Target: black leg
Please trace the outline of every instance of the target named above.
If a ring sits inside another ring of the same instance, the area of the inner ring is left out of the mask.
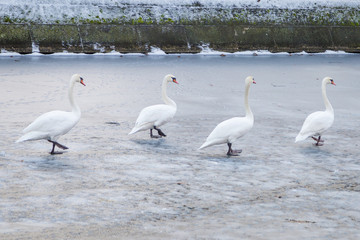
[[[231,147],[231,143],[227,143],[228,147],[228,151],[227,154],[229,156],[231,156],[232,151]]]
[[[56,146],[64,150],[68,149],[69,148],[57,142],[54,142]]]
[[[167,136],[161,131],[163,130],[156,128],[156,126],[154,126],[154,129],[157,130],[159,135],[165,137]]]
[[[64,150],[68,149],[69,148],[59,143],[54,141],[48,140],[49,142],[53,143],[52,151],[49,153],[53,155],[56,154],[62,154],[62,152],[55,152],[54,149],[55,151],[55,146],[56,146]]]
[[[50,154],[54,154],[55,147],[55,143],[53,143],[53,146],[51,151]]]
[[[161,130],[161,129],[155,127],[157,126],[152,127],[156,130],[157,130],[157,131],[159,135],[153,135],[152,130],[154,129],[150,129],[150,137],[153,138],[157,138],[166,137],[166,136]]]

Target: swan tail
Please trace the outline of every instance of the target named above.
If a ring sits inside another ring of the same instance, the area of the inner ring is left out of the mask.
[[[15,142],[18,143],[27,141],[36,140],[37,140],[45,138],[44,134],[43,134],[39,132],[31,132],[27,133],[21,137]]]
[[[16,143],[18,143],[26,141],[23,135],[22,137],[20,137],[17,141],[16,139]]]
[[[136,133],[138,130],[135,128],[134,128],[127,134],[130,135]]]
[[[214,144],[211,142],[206,141],[204,144],[203,143],[199,149],[200,150],[208,147]]]
[[[130,135],[136,133],[140,131],[144,131],[150,129],[154,126],[154,123],[152,122],[138,123],[138,121],[128,135]]]
[[[129,135],[133,134],[139,131],[140,129],[138,127],[134,127],[128,134]]]
[[[200,150],[205,148],[206,147],[205,143],[198,148]]]
[[[210,138],[208,137],[204,144],[199,148],[199,150],[215,145],[222,144],[228,142],[228,139],[220,138],[212,138],[208,139]]]
[[[308,136],[306,135],[298,134],[295,140],[295,143],[305,140]]]

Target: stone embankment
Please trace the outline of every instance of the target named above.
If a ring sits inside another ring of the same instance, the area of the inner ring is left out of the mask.
[[[354,7],[334,8],[275,9],[253,8],[209,7],[198,5],[170,7],[153,5],[140,5],[134,6],[106,6],[87,15],[75,16],[62,15],[62,18],[39,17],[35,18],[27,11],[30,17],[26,17],[26,12],[22,15],[4,15],[0,17],[0,50],[24,53],[30,53],[34,51],[34,45],[42,53],[64,52],[89,53],[117,51],[122,53],[137,52],[145,53],[150,51],[151,46],[160,48],[167,53],[196,53],[201,51],[200,46],[206,44],[212,49],[221,51],[232,52],[250,50],[268,50],[272,52],[297,52],[301,51],[312,52],[321,52],[327,50],[338,50],[360,53],[360,11]]]

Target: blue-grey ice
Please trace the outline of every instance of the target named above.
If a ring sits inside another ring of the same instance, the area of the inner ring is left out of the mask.
[[[7,239],[358,239],[360,235],[360,159],[359,54],[322,55],[302,54],[264,55],[224,55],[108,56],[24,56],[0,57],[0,239]],[[49,156],[49,143],[45,141],[15,143],[24,128],[40,114],[55,109],[69,111],[70,107],[66,97],[69,77],[78,72],[86,81],[86,88],[77,88],[74,93],[82,112],[81,120],[70,132],[61,138],[63,144],[70,148],[63,155]],[[240,148],[244,151],[237,157],[226,157],[226,145],[214,146],[203,151],[197,150],[217,123],[235,116],[244,116],[244,78],[253,75],[257,84],[252,86],[249,103],[255,117],[252,131],[234,143],[234,148]],[[128,136],[141,109],[161,102],[161,79],[169,73],[177,77],[179,84],[168,88],[168,94],[177,104],[177,112],[173,120],[162,127],[168,137],[151,140],[147,131]],[[334,123],[323,137],[325,146],[314,146],[311,138],[295,145],[294,141],[308,113],[324,109],[321,93],[321,79],[330,75],[338,86],[326,89],[335,113]]]

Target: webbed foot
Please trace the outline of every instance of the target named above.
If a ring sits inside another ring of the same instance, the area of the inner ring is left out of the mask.
[[[63,152],[59,152],[53,151],[55,152],[50,152],[51,155],[58,155],[63,154]]]
[[[241,148],[240,150],[234,150],[231,148],[232,144],[230,143],[228,143],[228,149],[227,156],[237,156],[242,152]]]

